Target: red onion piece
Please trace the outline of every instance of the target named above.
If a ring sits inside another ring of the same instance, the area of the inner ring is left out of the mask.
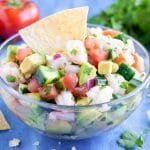
[[[55,60],[59,58],[61,58],[61,54],[55,54],[53,57],[54,61]]]
[[[96,84],[96,78],[93,78],[91,79],[86,83],[88,88],[90,89],[91,88],[95,86]]]

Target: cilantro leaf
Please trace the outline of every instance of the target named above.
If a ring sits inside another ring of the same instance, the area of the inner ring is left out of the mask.
[[[128,149],[136,147],[141,147],[141,149],[144,145],[143,135],[142,137],[142,135],[138,136],[136,132],[128,130],[127,130],[121,134],[120,138],[117,142],[118,144],[126,149]]]

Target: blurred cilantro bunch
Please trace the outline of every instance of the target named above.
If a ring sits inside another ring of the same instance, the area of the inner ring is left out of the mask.
[[[100,24],[102,25],[111,27],[117,30],[123,31],[124,32],[134,37],[142,43],[150,50],[150,0],[116,0],[114,4],[113,4],[107,9],[101,12],[98,15],[91,18],[89,20],[90,23]]]

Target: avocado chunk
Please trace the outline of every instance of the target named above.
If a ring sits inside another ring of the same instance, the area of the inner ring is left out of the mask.
[[[31,75],[35,72],[39,65],[43,65],[46,64],[46,60],[45,55],[37,53],[35,53],[31,55],[26,57],[21,64],[20,67],[21,72],[25,75],[25,78],[30,78]]]
[[[55,87],[60,90],[63,91],[61,90],[65,90],[65,88],[62,81],[63,78],[59,79],[55,84]]]
[[[18,50],[18,47],[14,45],[9,45],[7,49],[7,57],[9,61],[15,61],[16,59],[16,54]]]
[[[38,94],[40,93],[28,93],[25,95],[36,101],[40,101],[41,99],[40,95]],[[40,106],[36,104],[32,104],[31,107],[32,112],[36,113],[34,112],[39,113],[41,112]]]
[[[65,134],[70,133],[72,129],[72,125],[66,121],[60,120],[56,120],[58,121],[50,121],[48,125],[47,126],[47,130],[49,133],[58,134]]]
[[[87,97],[83,97],[85,98],[78,99],[76,103],[77,106],[82,106],[89,105],[92,100],[93,99],[91,99]]]
[[[83,63],[81,66],[80,70],[79,71],[79,85],[83,85],[85,83],[90,79],[91,79],[91,78],[96,76],[96,68],[92,65],[88,63]]]
[[[41,99],[40,95],[38,94],[40,93],[26,93],[28,94],[24,94],[34,100],[36,100],[40,101]]]
[[[99,111],[95,109],[88,109],[84,110],[78,113],[77,115],[76,122],[78,126],[83,127],[87,126],[88,125],[93,122],[100,117],[102,113]]]
[[[40,86],[43,86],[47,84],[52,83],[56,81],[60,78],[59,72],[56,70],[55,69],[40,65],[37,70],[35,74],[35,77],[38,82]]]
[[[24,94],[29,92],[28,89],[28,85],[26,84],[19,84],[19,93]]]

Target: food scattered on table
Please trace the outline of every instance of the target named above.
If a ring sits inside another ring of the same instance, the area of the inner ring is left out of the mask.
[[[33,144],[33,146],[39,146],[40,144],[40,142],[39,141],[35,141]]]
[[[13,139],[9,141],[9,147],[18,147],[19,146],[21,141],[19,141],[21,140],[17,138],[13,138]]]
[[[117,142],[118,144],[126,149],[129,149],[137,147],[143,148],[144,144],[144,141],[142,135],[140,135],[138,136],[136,132],[128,130],[127,130],[121,134],[120,138]]]
[[[5,118],[5,117],[0,109],[0,131],[3,130],[9,130],[10,128],[10,126]]]
[[[77,150],[75,146],[74,146],[70,149],[73,150]]]

